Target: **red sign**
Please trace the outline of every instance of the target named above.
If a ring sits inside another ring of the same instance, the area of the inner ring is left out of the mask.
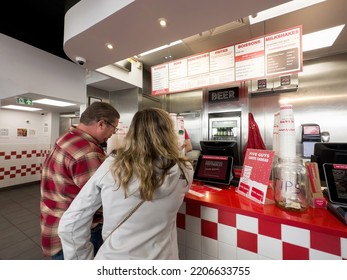
[[[263,204],[265,203],[267,188],[269,183],[272,166],[273,159],[274,155],[274,151],[253,149],[247,149],[245,157],[244,164],[242,169],[241,176],[237,192],[241,194],[246,196],[255,201]]]

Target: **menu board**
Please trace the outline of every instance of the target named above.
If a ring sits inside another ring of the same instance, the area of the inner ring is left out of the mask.
[[[288,30],[265,37],[265,51],[266,75],[279,74],[302,70],[301,69],[302,67],[300,58],[301,48],[301,40],[302,35],[300,27]]]
[[[153,68],[152,75],[152,95],[164,94],[169,93],[169,77],[168,68],[169,70],[168,64],[161,64],[163,65],[156,66]]]
[[[210,61],[210,71],[216,71],[224,69],[233,68],[234,66],[234,46],[229,46],[231,47],[224,48],[219,50],[213,51],[209,53]]]
[[[187,77],[187,59],[184,59],[180,60],[169,63],[169,73],[170,79],[174,80],[175,79],[183,78]]]
[[[209,54],[203,54],[199,55],[191,57],[188,58],[188,76],[198,75],[199,74],[208,73],[209,71]]]
[[[236,45],[227,47],[163,64],[151,67],[152,83],[152,95],[160,95],[191,90],[208,86],[225,84],[237,81],[241,81],[287,73],[294,73],[302,71],[302,50],[301,46],[302,34],[302,26],[293,27],[293,28],[250,40]]]
[[[264,38],[259,38],[254,40],[240,44],[235,46],[235,56],[236,80],[240,81],[243,80],[248,80],[264,76]]]

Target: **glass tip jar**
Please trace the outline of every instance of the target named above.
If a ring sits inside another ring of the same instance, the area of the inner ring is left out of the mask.
[[[308,186],[307,176],[306,172],[306,167],[302,163],[300,159],[296,157],[297,158],[278,158],[278,160],[275,164],[273,168],[274,188],[274,198],[276,205],[280,208],[288,211],[301,212],[306,211],[309,205]]]

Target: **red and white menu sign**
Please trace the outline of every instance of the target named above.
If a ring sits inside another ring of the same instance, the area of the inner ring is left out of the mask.
[[[209,72],[209,54],[207,53],[203,54],[201,54],[196,56],[190,57],[188,59],[188,76],[192,76]]]
[[[269,76],[274,76],[286,73],[294,73],[302,71],[302,50],[301,45],[302,31],[302,27],[298,26],[287,30],[281,31],[240,43],[234,46],[229,46],[219,49],[163,64],[151,67],[152,81],[152,95],[158,95],[191,90],[208,86],[226,84],[237,81],[242,81]]]
[[[266,195],[270,177],[274,155],[274,151],[266,150],[251,149],[247,149],[241,174],[239,185],[236,191],[240,194],[244,195],[252,200],[263,204],[265,203]]]
[[[179,60],[169,63],[169,73],[170,79],[174,80],[176,79],[183,78],[187,77],[187,59],[183,59]]]
[[[259,77],[263,77],[265,72],[264,69],[264,52],[265,54],[264,45],[264,38],[259,38],[254,40],[242,43],[235,46],[235,56],[236,80],[248,80],[253,79]]]
[[[286,30],[279,33],[271,34],[265,38],[265,63],[266,75],[278,74],[287,73],[290,71],[298,71],[302,69],[301,51],[301,42],[300,38],[302,37],[301,28],[297,26],[297,28]]]
[[[210,71],[216,71],[224,69],[233,68],[234,68],[234,46],[229,46],[231,47],[228,47],[210,52]]]
[[[169,93],[169,68],[168,64],[163,64],[156,66],[153,68],[152,75],[152,94],[155,95],[164,94]]]

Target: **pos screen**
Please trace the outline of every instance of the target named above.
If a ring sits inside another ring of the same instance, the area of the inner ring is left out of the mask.
[[[225,185],[229,185],[233,177],[232,175],[233,157],[223,156],[200,155],[198,159],[194,174],[194,180],[207,182]]]
[[[325,163],[323,165],[326,183],[328,189],[329,199],[332,203],[343,204],[341,205],[347,206],[347,164],[335,164]]]

